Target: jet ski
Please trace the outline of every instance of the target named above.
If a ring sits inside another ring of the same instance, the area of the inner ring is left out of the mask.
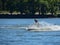
[[[35,24],[31,25],[29,25],[26,29],[30,31],[30,30],[33,31],[33,30],[36,31],[53,31],[51,30],[55,31],[60,30],[60,26],[56,25],[47,25],[43,26],[39,24],[37,20],[35,20]]]
[[[27,27],[26,29],[29,30],[45,30],[52,29],[50,27],[48,28],[45,26],[40,25],[37,19],[34,20],[35,23],[34,24]]]
[[[26,29],[30,31],[31,30],[37,30],[35,31],[39,30],[41,31],[44,30],[52,30],[52,28],[50,27],[44,26],[40,26],[32,25],[26,28]]]

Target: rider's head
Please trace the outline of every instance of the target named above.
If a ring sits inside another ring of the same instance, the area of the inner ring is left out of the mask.
[[[38,20],[37,19],[34,20],[37,24]]]

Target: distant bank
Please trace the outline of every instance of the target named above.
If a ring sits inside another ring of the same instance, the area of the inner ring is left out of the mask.
[[[0,18],[60,18],[60,14],[57,15],[59,16],[49,15],[32,15],[30,14],[24,15],[16,14],[18,15],[12,14],[13,15],[9,14],[11,15],[7,14],[0,14]]]

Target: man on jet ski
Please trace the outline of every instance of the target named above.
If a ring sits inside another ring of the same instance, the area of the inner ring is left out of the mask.
[[[39,23],[37,19],[34,19],[35,23],[35,25],[39,27]]]

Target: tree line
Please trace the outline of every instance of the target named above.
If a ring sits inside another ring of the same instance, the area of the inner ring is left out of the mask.
[[[53,15],[57,15],[55,14],[60,11],[59,10],[60,5],[59,7],[60,2],[59,4],[60,0],[0,0],[0,11],[9,11],[11,13],[15,12],[13,11],[20,12],[22,15],[23,13],[28,14],[33,14],[33,15],[37,12],[40,14],[38,15],[43,14],[41,15],[46,15],[47,13],[51,13]]]

